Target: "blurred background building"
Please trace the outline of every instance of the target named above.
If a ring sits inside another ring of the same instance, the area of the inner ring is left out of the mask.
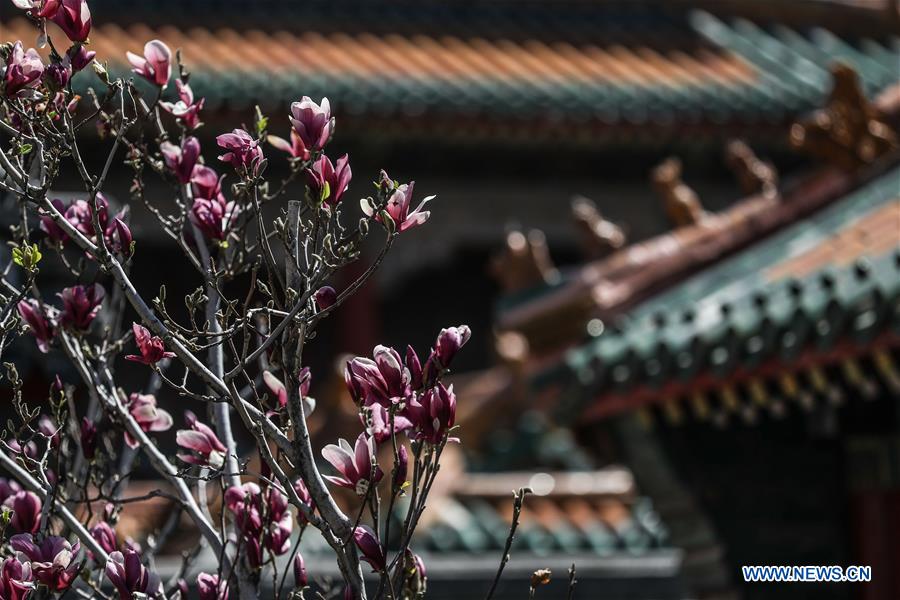
[[[434,598],[452,598],[462,588],[480,597],[492,577],[509,525],[512,488],[532,486],[501,595],[523,597],[532,570],[548,565],[555,579],[539,596],[565,597],[565,568],[577,563],[580,598],[790,598],[797,587],[742,584],[740,564],[872,564],[875,580],[867,586],[805,584],[801,593],[820,598],[900,598],[900,366],[900,158],[897,135],[900,112],[900,11],[891,0],[570,0],[319,1],[148,0],[140,4],[95,0],[92,45],[116,73],[127,70],[124,53],[155,37],[182,51],[196,96],[206,97],[201,142],[212,157],[215,135],[252,120],[256,104],[270,117],[271,133],[287,137],[289,103],[304,95],[330,98],[338,124],[329,154],[349,153],[355,177],[349,195],[364,194],[380,168],[437,198],[428,225],[405,234],[376,280],[322,330],[312,353],[320,443],[356,426],[339,374],[343,353],[367,354],[377,342],[427,349],[442,326],[466,322],[476,332],[457,365],[462,446],[452,455],[417,544],[427,552]],[[135,235],[141,246],[134,267],[149,294],[164,280],[171,298],[179,296],[190,272],[139,206],[132,205]],[[37,32],[5,5],[1,9],[3,38],[32,40]],[[22,345],[19,351],[32,356],[35,386],[57,368]],[[126,203],[129,180],[112,181],[115,201]],[[286,167],[269,146],[271,175]],[[150,529],[145,511],[134,530]]]

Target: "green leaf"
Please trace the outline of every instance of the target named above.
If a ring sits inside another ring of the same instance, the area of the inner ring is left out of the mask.
[[[42,258],[42,255],[36,243],[29,246],[18,246],[13,249],[12,254],[14,263],[28,271],[33,271]]]

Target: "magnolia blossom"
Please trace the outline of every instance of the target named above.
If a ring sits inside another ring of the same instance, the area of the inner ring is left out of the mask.
[[[24,10],[28,10],[32,17],[37,18],[49,18],[54,16],[59,9],[62,0],[13,0],[13,4],[17,7]]]
[[[182,184],[187,183],[191,181],[194,169],[200,155],[200,144],[197,138],[192,136],[185,137],[180,146],[167,142],[160,143],[160,150],[163,156],[167,168],[171,170]]]
[[[406,574],[404,585],[406,592],[405,597],[421,597],[426,592],[427,578],[427,574],[424,562],[418,554],[414,554],[408,547],[404,553],[404,570]]]
[[[271,145],[277,149],[288,153],[292,158],[306,160],[310,159],[310,154],[302,139],[296,131],[292,129],[290,135],[290,141],[275,135],[268,135],[267,140]]]
[[[227,580],[221,582],[217,574],[201,573],[197,574],[197,581],[199,600],[228,600],[229,597],[228,584]]]
[[[158,87],[165,88],[171,75],[171,52],[168,46],[160,40],[156,39],[145,44],[143,57],[130,52],[126,53],[127,60],[133,67],[132,71]]]
[[[99,312],[105,295],[104,289],[98,283],[90,286],[78,285],[64,289],[59,295],[63,303],[63,308],[60,315],[60,324],[64,327],[78,331],[86,331],[89,327]]]
[[[248,482],[238,486],[232,486],[226,490],[224,498],[225,506],[232,514],[239,528],[245,532],[256,532],[262,529],[262,491],[256,483]]]
[[[383,571],[386,567],[386,558],[384,550],[373,530],[369,527],[365,525],[356,526],[353,533],[354,540],[356,545],[362,554],[361,560],[368,562],[372,567],[374,572]]]
[[[68,83],[72,75],[72,69],[67,57],[63,62],[55,62],[51,64],[44,70],[43,77],[45,82],[51,90],[56,91],[63,89]]]
[[[4,74],[5,92],[8,98],[19,95],[21,91],[39,86],[41,75],[45,69],[40,56],[34,48],[25,51],[21,42],[17,41],[13,46],[8,56]]]
[[[209,199],[200,198],[195,200],[189,215],[191,222],[195,224],[205,237],[212,240],[225,240],[228,236],[229,227],[237,213],[239,207],[233,202],[226,202],[221,196],[216,199]]]
[[[152,598],[158,597],[162,592],[162,587],[158,576],[143,565],[139,553],[131,549],[127,549],[123,552],[116,551],[109,554],[109,559],[106,564],[105,572],[106,576],[115,588],[119,595],[121,600],[131,600],[135,594],[144,594]]]
[[[126,408],[144,432],[156,432],[167,431],[173,424],[173,420],[170,414],[166,411],[157,407],[157,400],[153,394],[145,394],[131,393],[128,403]],[[127,430],[124,435],[126,443],[132,448],[137,448],[140,444]]]
[[[39,350],[44,353],[49,352],[49,345],[53,338],[54,334],[54,327],[52,322],[47,313],[47,309],[33,299],[21,300],[17,305],[17,310],[22,319],[28,324],[29,328],[34,336]]]
[[[47,236],[53,242],[59,244],[63,243],[69,239],[68,235],[53,219],[44,209],[40,209],[39,218],[40,222],[39,227]],[[62,200],[57,198],[49,200],[59,213],[65,215],[67,208],[65,204]]]
[[[4,560],[0,566],[0,599],[5,600],[25,600],[31,593],[34,588],[32,569],[29,561],[23,561],[16,557],[11,557]]]
[[[319,310],[325,310],[336,303],[338,295],[334,288],[326,285],[321,287],[315,292],[314,297]]]
[[[402,404],[411,392],[410,386],[411,374],[395,349],[380,345],[374,349],[373,359],[357,357],[349,361],[345,369],[345,381],[355,401],[367,405],[377,403],[387,407],[393,404]]]
[[[174,357],[175,353],[164,350],[164,344],[161,338],[157,336],[152,336],[150,332],[145,327],[133,322],[133,332],[136,343],[141,354],[139,355],[126,355],[125,359],[130,361],[139,362],[148,365],[153,365],[161,360]]]
[[[299,382],[299,394],[303,401],[304,414],[307,416],[313,412],[317,402],[309,396],[311,384],[311,375],[309,367],[305,367],[299,371],[297,375]],[[268,388],[275,396],[279,407],[283,408],[287,406],[288,398],[287,391],[282,381],[269,371],[263,372],[263,380]]]
[[[396,489],[402,489],[407,480],[409,455],[408,451],[405,445],[401,443],[397,449],[397,462],[393,478],[393,484]]]
[[[337,160],[336,164],[332,164],[331,160],[324,154],[306,171],[307,177],[307,182],[314,200],[333,207],[339,203],[351,180],[352,174],[348,161],[348,155],[344,155]]]
[[[391,419],[388,409],[381,405],[376,403],[364,408],[360,413],[360,417],[367,431],[375,440],[379,444],[391,439]],[[393,421],[394,433],[400,433],[409,429],[412,427],[412,422],[405,416],[401,414],[395,414]]]
[[[423,370],[421,363],[417,354],[410,344],[409,346],[408,344],[405,356],[405,364],[410,373],[410,385],[413,390],[420,390],[423,386]]]
[[[436,196],[427,196],[411,213],[410,210],[415,182],[400,185],[395,188],[386,173],[382,172],[382,185],[393,191],[386,205],[385,210],[393,222],[398,232],[402,232],[422,224],[430,217],[430,212],[422,210],[426,203],[432,200]],[[368,216],[373,217],[379,222],[383,222],[381,214],[376,215],[374,208],[368,199],[362,199],[361,204],[362,211]]]
[[[194,168],[191,178],[191,184],[194,197],[197,198],[212,199],[221,196],[221,182],[224,176],[219,176],[213,168],[198,163]]]
[[[199,421],[191,411],[185,411],[185,418],[190,428],[189,430],[177,430],[176,435],[176,442],[179,446],[195,453],[186,453],[177,455],[181,460],[190,464],[205,466],[209,466],[215,469],[220,469],[224,464],[228,449],[222,443],[211,428]]]
[[[315,503],[304,481],[298,478],[294,483],[293,488],[301,502],[309,508],[310,512],[315,511]],[[304,512],[297,510],[297,520],[300,525],[304,525],[308,523],[308,520]]]
[[[31,491],[18,491],[5,499],[3,503],[4,507],[11,509],[12,515],[9,525],[14,532],[21,533],[29,533],[33,534],[37,532],[40,526],[40,521],[42,505],[39,497]]]
[[[408,413],[417,431],[417,437],[434,444],[440,443],[455,423],[456,399],[452,385],[448,388],[440,383],[423,393],[418,401],[410,404]],[[449,441],[458,441],[452,437]]]
[[[94,422],[86,416],[82,418],[80,429],[80,439],[82,452],[85,458],[89,460],[93,459],[96,453],[97,439],[97,428]]]
[[[459,325],[461,326],[442,329],[436,341],[435,348],[435,357],[438,361],[441,367],[448,368],[452,360],[460,349],[471,338],[471,331],[469,327],[465,325]]]
[[[260,164],[263,159],[262,149],[257,141],[249,133],[242,129],[234,129],[231,133],[221,134],[216,139],[218,145],[227,151],[218,157],[220,161],[228,163],[238,170],[245,169],[249,175],[256,175]]]
[[[299,551],[295,557],[293,563],[294,584],[296,588],[302,588],[308,586],[308,577],[304,560],[301,553]]]
[[[340,477],[332,476],[324,476],[324,478],[337,486],[353,490],[360,496],[366,495],[371,484],[376,484],[383,478],[383,472],[373,460],[373,441],[362,432],[357,439],[355,447],[351,448],[348,442],[344,438],[339,439],[338,445],[330,444],[322,448],[322,455],[341,475]]]
[[[22,490],[21,486],[14,480],[0,477],[0,503],[4,502],[8,498],[13,495]]]
[[[30,560],[33,575],[35,580],[48,587],[51,592],[58,592],[68,589],[77,576],[81,565],[74,560],[80,548],[78,541],[73,545],[64,538],[57,536],[47,536],[38,544],[29,533],[13,535],[10,541],[10,545],[18,554],[19,561]]]
[[[183,123],[186,129],[193,130],[202,125],[199,118],[199,113],[202,109],[205,102],[204,97],[195,102],[193,93],[189,84],[185,83],[180,79],[176,79],[176,84],[179,100],[173,103],[162,101],[159,103],[161,107]]]
[[[293,526],[293,518],[288,509],[289,505],[287,497],[280,491],[271,486],[266,489],[266,530],[264,538],[264,545],[275,555],[282,555],[290,549],[290,537]]]
[[[58,25],[72,42],[86,42],[90,33],[92,24],[91,15],[86,0],[59,0],[59,7],[51,17],[54,23]]]
[[[308,97],[303,95],[301,101],[292,103],[290,121],[301,142],[306,150],[313,151],[322,149],[333,133],[334,123],[331,114],[330,104],[327,98],[322,99],[321,104],[317,104]]]
[[[91,536],[106,553],[110,554],[118,549],[118,540],[114,529],[106,521],[100,521],[90,529]]]
[[[96,52],[87,50],[85,46],[81,44],[76,44],[71,47],[67,53],[72,69],[77,72],[85,68],[96,57]]]
[[[124,221],[127,213],[126,209],[121,210],[111,221],[109,217],[109,207],[107,199],[99,192],[96,197],[97,211],[97,219],[107,247],[113,252],[119,252],[125,254],[130,254],[132,237],[130,231]],[[82,199],[76,199],[66,207],[62,201],[56,199],[51,202],[58,211],[64,213],[65,220],[69,222],[74,228],[91,240],[96,240],[93,219],[94,208],[92,202]],[[49,214],[41,213],[41,227],[48,235],[52,239],[58,243],[63,243],[68,239],[68,235],[55,223]]]

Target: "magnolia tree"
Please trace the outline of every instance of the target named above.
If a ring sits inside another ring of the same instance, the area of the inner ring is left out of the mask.
[[[347,155],[333,161],[324,153],[336,127],[328,102],[304,97],[290,106],[288,139],[268,135],[268,121],[257,108],[252,125],[217,136],[217,158],[205,158],[195,132],[202,125],[204,99],[194,96],[182,58],[157,39],[145,44],[143,55],[126,54],[134,72],[124,79],[111,76],[88,45],[92,17],[85,0],[12,0],[35,25],[36,47],[46,48],[47,60],[21,40],[0,46],[0,190],[13,201],[12,260],[3,266],[0,294],[0,353],[17,335],[28,332],[41,352],[64,356],[81,381],[54,381],[46,398],[25,397],[15,364],[3,363],[13,399],[0,450],[2,518],[0,600],[58,596],[175,598],[187,595],[185,579],[196,580],[201,599],[255,598],[270,576],[275,597],[301,597],[309,579],[297,544],[309,526],[317,530],[333,551],[343,580],[331,593],[350,598],[365,598],[364,570],[376,573],[367,592],[377,597],[412,598],[424,594],[425,565],[409,546],[454,427],[455,395],[441,380],[470,333],[466,326],[444,328],[427,355],[377,345],[371,357],[356,357],[345,365],[346,385],[359,410],[359,437],[314,449],[306,422],[315,402],[308,396],[312,374],[304,365],[304,348],[324,320],[369,279],[403,232],[427,222],[426,197],[415,208],[414,183],[398,183],[382,171],[359,208],[348,201],[351,170]],[[128,205],[113,207],[102,192],[113,168],[125,169],[132,181],[130,203],[140,203],[194,272],[197,288],[183,299],[167,298],[164,279],[154,283],[155,298],[139,293],[129,268],[143,246],[131,234]],[[124,505],[154,496],[170,497],[200,532],[197,550],[186,554],[180,572],[163,582],[152,567],[166,530],[140,544],[117,537],[116,526]],[[360,258],[360,244],[370,235],[384,238],[379,254],[357,279],[339,291],[327,285],[335,273]],[[161,488],[139,497],[129,495],[128,477],[140,457],[158,473]],[[72,276],[60,293],[46,293],[39,268],[57,260]],[[92,172],[79,139],[95,128],[104,144],[102,166]],[[57,199],[53,186],[61,175],[80,180],[84,191],[76,199]],[[119,372],[126,361],[138,363],[149,381],[142,390],[123,383]],[[192,410],[173,416],[157,404],[157,392],[183,397]],[[91,68],[101,82],[82,99],[73,92],[73,82]],[[269,150],[288,165],[283,180],[266,179]],[[198,574],[194,559],[205,546],[216,566]],[[175,428],[177,447],[160,445],[156,434]],[[355,503],[337,503],[335,488],[349,488]],[[166,193],[144,193],[150,178],[163,182]],[[238,428],[255,445],[239,449],[234,440]],[[184,302],[186,315],[177,319],[169,310]]]

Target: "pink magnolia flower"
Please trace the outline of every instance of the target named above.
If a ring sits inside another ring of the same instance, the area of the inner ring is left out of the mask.
[[[69,238],[68,234],[59,226],[47,212],[42,209],[39,212],[40,228],[53,243],[60,244],[66,242]],[[59,199],[53,199],[49,201],[61,214],[65,215],[67,208],[64,202]]]
[[[360,496],[365,496],[371,484],[376,484],[383,478],[383,472],[373,461],[373,444],[372,439],[367,437],[365,433],[361,433],[357,439],[355,447],[351,448],[348,442],[341,437],[338,444],[329,444],[322,449],[322,455],[341,475],[340,477],[332,476],[324,476],[324,478],[337,486],[353,490]]]
[[[71,66],[74,72],[80,71],[93,61],[96,55],[96,52],[87,50],[85,46],[81,44],[75,44],[68,50],[67,55],[70,61]]]
[[[190,212],[189,217],[207,239],[224,241],[228,236],[230,225],[237,215],[239,207],[235,202],[224,202],[224,197],[220,196],[212,199],[199,198],[195,199]]]
[[[311,373],[309,367],[305,367],[298,372],[297,376],[299,380],[299,392],[304,404],[304,414],[307,416],[312,413],[316,405],[315,400],[309,396],[311,384]],[[284,383],[279,379],[270,371],[264,371],[263,376],[264,382],[268,388],[275,396],[279,407],[283,408],[287,406],[288,396]]]
[[[195,102],[193,93],[190,85],[177,78],[176,84],[179,100],[173,103],[162,101],[158,104],[165,110],[181,121],[189,131],[196,129],[202,124],[199,118],[199,114],[203,107],[206,99],[202,98]]]
[[[322,149],[333,133],[334,123],[331,114],[330,104],[327,98],[322,99],[321,104],[317,104],[308,97],[303,95],[301,101],[292,103],[290,120],[305,149],[313,151]]]
[[[405,596],[412,597],[419,597],[425,593],[427,582],[427,574],[424,562],[420,556],[407,548],[404,553],[404,567],[405,575],[404,580]]]
[[[315,503],[311,496],[305,483],[302,478],[298,478],[294,483],[293,487],[298,497],[311,511],[315,511]],[[303,512],[298,510],[297,513],[297,520],[299,524],[304,525],[309,522]]]
[[[10,496],[3,502],[3,506],[12,510],[13,514],[10,521],[10,526],[13,531],[19,533],[35,533],[39,530],[42,505],[39,497],[32,492],[23,490],[17,492]]]
[[[467,343],[471,336],[471,329],[466,325],[459,325],[461,326],[442,329],[437,338],[435,346],[435,357],[442,368],[448,368],[452,360],[463,345]]]
[[[391,218],[398,232],[402,232],[422,224],[430,217],[430,212],[422,210],[426,203],[432,200],[436,196],[428,196],[410,213],[410,209],[415,182],[400,185],[395,188],[392,181],[388,177],[386,173],[382,172],[382,185],[394,191],[385,206],[385,210]],[[362,211],[370,217],[374,216],[376,221],[383,222],[380,214],[375,215],[373,207],[367,199],[362,199],[361,204]]]
[[[106,553],[110,554],[118,549],[118,540],[114,529],[105,521],[100,521],[90,529],[91,536]]]
[[[55,62],[51,64],[44,70],[43,77],[45,82],[51,90],[56,91],[64,89],[68,83],[72,75],[72,69],[67,58],[64,62]]]
[[[268,135],[267,140],[271,145],[277,149],[288,153],[292,158],[304,160],[309,160],[310,154],[303,141],[296,131],[292,129],[290,135],[290,141],[275,135]]]
[[[97,431],[96,424],[87,417],[83,417],[81,422],[80,431],[80,438],[82,453],[87,460],[92,460],[96,454],[97,436]]]
[[[301,553],[299,551],[295,557],[293,563],[294,586],[297,588],[302,588],[308,586],[308,577],[304,560]]]
[[[34,588],[33,576],[30,562],[20,560],[16,557],[11,557],[4,560],[0,566],[0,597],[4,600],[25,600],[31,593]]]
[[[195,415],[190,411],[185,411],[185,418],[190,428],[189,430],[177,430],[176,435],[176,443],[190,452],[177,456],[186,463],[203,466],[209,466],[215,469],[220,469],[224,464],[227,453],[227,449],[218,438],[213,430],[202,422],[198,421]]]
[[[39,85],[44,68],[40,55],[33,48],[25,51],[21,42],[17,41],[13,46],[7,59],[4,80],[6,97],[13,97],[28,89],[34,88]]]
[[[245,533],[255,533],[261,530],[263,521],[262,516],[262,491],[256,483],[248,482],[238,486],[233,486],[228,488],[225,493],[224,500],[226,508],[231,512],[240,530]]]
[[[397,450],[397,460],[396,469],[393,478],[393,484],[396,489],[401,489],[407,480],[409,455],[407,448],[404,444],[399,444]]]
[[[213,199],[221,195],[221,182],[224,176],[219,176],[214,169],[202,164],[197,164],[193,171],[191,179],[193,194],[195,198]]]
[[[57,536],[46,536],[38,545],[34,540],[31,534],[25,533],[12,536],[10,540],[10,545],[18,554],[19,561],[29,560],[34,578],[54,593],[68,589],[77,576],[81,565],[74,560],[80,548],[78,541],[73,545],[64,538]]]
[[[28,324],[29,328],[34,336],[39,350],[43,353],[48,352],[50,343],[54,336],[54,326],[45,309],[34,299],[27,299],[19,302],[17,306],[17,310],[22,319]]]
[[[161,338],[157,336],[152,336],[150,332],[145,327],[133,322],[133,332],[136,343],[141,354],[139,355],[129,355],[125,356],[126,360],[142,363],[148,365],[153,365],[161,360],[174,357],[175,353],[164,350],[164,344]]]
[[[119,594],[121,600],[131,600],[135,593],[142,594],[152,597],[156,597],[162,592],[161,583],[157,575],[143,565],[139,553],[127,548],[124,553],[117,551],[110,553],[105,570],[105,574]]]
[[[131,233],[124,221],[127,212],[124,208],[111,221],[109,217],[109,205],[107,199],[99,192],[96,198],[98,212],[97,217],[106,245],[111,251],[126,254],[130,253],[130,245],[132,240]],[[93,218],[93,206],[90,201],[82,199],[75,199],[65,210],[64,215],[66,220],[76,229],[88,238],[95,241]],[[54,232],[53,227],[58,227],[49,215],[42,215],[42,227],[52,237],[63,243],[68,236],[63,237]],[[53,205],[61,212],[64,205],[61,201],[54,200]]]
[[[187,136],[182,142],[180,146],[167,142],[160,143],[160,150],[163,156],[167,168],[171,170],[182,184],[187,183],[191,181],[194,169],[200,154],[200,144],[198,138],[191,136]]]
[[[263,152],[257,141],[249,133],[242,129],[234,129],[231,133],[221,134],[216,139],[218,145],[227,151],[218,157],[220,161],[228,163],[238,170],[245,169],[248,174],[256,176],[259,166],[263,158]]]
[[[94,239],[93,216],[93,205],[87,200],[81,199],[77,199],[70,204],[65,212],[66,219],[76,229],[90,239]],[[102,193],[98,193],[96,198],[98,209],[98,219],[101,229],[106,229],[108,225],[108,202]]]
[[[166,411],[157,407],[157,400],[153,394],[145,394],[131,393],[126,408],[144,432],[156,432],[167,431],[173,424],[173,420],[170,414]],[[138,448],[139,442],[126,431],[124,435],[129,448]]]
[[[127,224],[118,216],[113,219],[113,223],[108,229],[106,235],[106,242],[108,247],[112,252],[121,254],[127,257],[131,255],[133,251],[133,245],[132,247],[133,237],[131,231]]]
[[[417,431],[416,437],[434,444],[440,443],[455,423],[456,399],[452,385],[448,388],[440,383],[423,393],[417,402],[411,403],[408,409],[408,413]],[[454,437],[448,441],[458,441]]]
[[[60,0],[60,5],[51,18],[63,31],[72,42],[85,42],[90,34],[92,23],[91,15],[86,0]]]
[[[99,312],[105,295],[103,287],[97,283],[90,286],[78,285],[64,289],[59,295],[63,303],[63,308],[60,315],[60,324],[64,327],[79,331],[86,331],[89,327]]]
[[[337,300],[338,295],[334,288],[326,285],[318,289],[315,293],[314,297],[319,310],[324,310],[334,305]]]
[[[346,154],[339,158],[334,166],[328,157],[323,154],[306,172],[307,180],[313,199],[317,202],[322,202],[327,205],[333,207],[338,204],[349,185],[352,175]]]
[[[355,527],[353,535],[356,546],[361,551],[362,555],[361,560],[368,562],[372,567],[374,572],[383,571],[386,567],[386,557],[383,548],[373,530],[369,527],[365,525]]]
[[[21,486],[14,480],[0,477],[0,503],[4,502],[8,498],[22,490]]]
[[[265,546],[275,555],[282,555],[290,549],[290,537],[293,526],[293,518],[288,509],[288,499],[282,492],[270,486],[266,491],[266,508],[265,521],[267,525],[264,540]]]
[[[375,403],[367,407],[360,413],[360,418],[368,433],[374,438],[376,443],[379,444],[391,439],[391,423],[388,409],[380,404]],[[412,423],[406,416],[399,414],[394,414],[394,429],[395,433],[400,433],[412,428]]]
[[[165,88],[171,75],[171,52],[168,46],[160,40],[156,39],[146,43],[144,47],[144,56],[139,56],[130,52],[126,53],[127,60],[133,67],[132,71],[158,87]]]
[[[228,581],[220,581],[218,574],[201,573],[197,574],[197,581],[199,600],[228,600],[229,596],[228,585]]]
[[[348,362],[345,372],[345,381],[355,401],[367,406],[376,403],[387,407],[393,404],[403,404],[411,392],[410,387],[411,375],[395,349],[380,345],[374,349],[373,359],[357,357]]]
[[[60,7],[61,0],[13,0],[13,4],[20,9],[27,10],[34,18],[50,18],[54,16]]]
[[[420,390],[423,386],[423,370],[418,356],[412,346],[408,344],[405,357],[405,364],[410,373],[410,385],[413,390]]]

